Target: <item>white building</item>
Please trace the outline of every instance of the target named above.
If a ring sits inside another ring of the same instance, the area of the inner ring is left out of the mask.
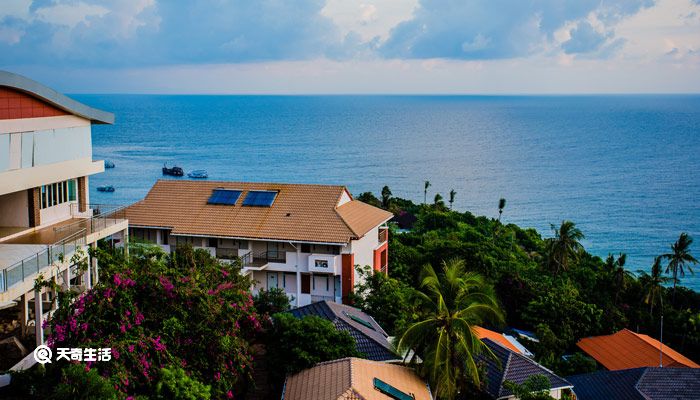
[[[42,323],[52,311],[48,308],[58,294],[44,289],[35,293],[34,281],[41,273],[46,280],[53,280],[65,289],[71,286],[79,290],[89,288],[98,278],[97,260],[89,260],[87,273],[78,275],[72,257],[77,254],[87,257],[87,248],[95,245],[98,240],[127,229],[128,222],[114,213],[103,213],[96,218],[89,202],[88,177],[104,170],[104,162],[92,160],[91,130],[92,124],[112,124],[114,115],[81,104],[38,83],[18,75],[0,71],[0,307],[3,316],[16,315],[14,319],[0,321],[0,337],[35,334],[37,345],[43,342]]]
[[[126,212],[130,223],[130,235],[160,245],[167,251],[177,244],[187,244],[206,249],[217,258],[227,260],[241,258],[244,274],[250,274],[256,283],[253,290],[276,288],[283,288],[295,305],[300,306],[324,300],[344,303],[359,279],[354,266],[369,266],[376,270],[387,272],[388,230],[385,223],[392,217],[391,213],[353,199],[345,186],[176,180],[159,180],[143,200],[129,207]]]

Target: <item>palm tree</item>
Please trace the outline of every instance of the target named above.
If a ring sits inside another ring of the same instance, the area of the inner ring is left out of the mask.
[[[562,270],[568,270],[570,260],[574,260],[578,258],[579,253],[584,249],[579,240],[586,238],[581,231],[576,227],[574,222],[570,221],[563,221],[559,228],[552,224],[551,228],[554,233],[555,237],[547,240],[547,244],[549,256],[549,267],[556,275]]]
[[[438,193],[437,192],[434,198],[434,204],[435,208],[442,209],[444,209],[444,203],[442,195]]]
[[[649,274],[644,271],[638,271],[640,275],[639,279],[643,289],[644,296],[643,300],[645,304],[649,304],[650,308],[650,314],[653,314],[653,309],[658,298],[659,300],[663,294],[663,284],[667,283],[670,279],[662,275],[663,269],[661,262],[661,257],[655,257],[654,263],[651,268],[651,274]]]
[[[449,193],[449,201],[448,201],[450,205],[450,210],[452,209],[455,198],[457,192],[453,189],[451,189],[451,191]]]
[[[479,339],[474,330],[473,326],[487,321],[499,324],[504,320],[494,293],[479,274],[465,271],[465,263],[461,260],[451,260],[443,263],[443,269],[438,275],[431,265],[425,265],[422,270],[420,287],[415,293],[422,315],[421,319],[408,327],[399,340],[397,348],[400,354],[409,354],[412,349],[423,359],[420,369],[428,378],[436,393],[436,397],[451,399],[470,382],[480,384],[479,372],[474,357],[483,352],[491,353]]]
[[[499,215],[498,220],[500,223],[503,210],[506,205],[506,200],[505,198],[501,198],[500,197],[498,206],[499,210]]]
[[[384,209],[388,209],[390,204],[392,193],[389,187],[385,185],[382,189],[381,193],[382,201],[382,206]]]
[[[620,292],[626,287],[628,278],[634,278],[634,275],[629,271],[624,268],[626,261],[626,254],[621,252],[617,259],[611,254],[608,255],[605,265],[608,272],[611,276],[615,292],[614,303],[617,304]]]
[[[427,193],[428,189],[431,185],[430,181],[426,180],[424,183],[424,204],[428,203],[427,202]]]
[[[672,252],[664,254],[661,256],[669,261],[665,272],[667,273],[672,272],[673,278],[673,289],[672,302],[675,302],[676,285],[678,281],[678,275],[683,278],[685,274],[686,267],[692,275],[694,272],[690,264],[697,264],[698,260],[694,256],[690,254],[690,247],[694,240],[685,232],[680,234],[679,238],[672,246]]]

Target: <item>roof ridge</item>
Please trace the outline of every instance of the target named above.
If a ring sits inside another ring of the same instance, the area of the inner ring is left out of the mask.
[[[685,365],[683,361],[678,359],[672,354],[667,350],[669,349],[673,350],[668,345],[664,346],[663,342],[660,341],[648,335],[632,331],[626,328],[623,328],[633,334],[638,340],[642,341],[645,345],[649,346],[656,351],[657,350],[663,352],[663,358],[672,360],[677,363]],[[658,342],[660,346],[656,346],[652,343],[651,343],[642,336],[645,336],[651,340]]]
[[[503,386],[506,380],[506,377],[509,366],[510,366],[511,358],[513,354],[512,352],[508,352],[508,357],[506,361],[506,365],[502,368],[503,373],[500,382],[498,390],[498,394],[500,398],[501,390],[505,388]],[[490,341],[494,343],[496,342]]]
[[[637,380],[634,387],[635,389],[644,399],[650,400],[652,399],[643,392],[640,390],[639,386],[642,380],[647,373],[649,371],[650,367],[644,367],[643,366],[644,370]]]

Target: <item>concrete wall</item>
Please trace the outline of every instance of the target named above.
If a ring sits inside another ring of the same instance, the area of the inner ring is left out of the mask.
[[[29,227],[29,213],[28,196],[26,191],[22,191],[1,195],[0,196],[0,226],[11,227]]]

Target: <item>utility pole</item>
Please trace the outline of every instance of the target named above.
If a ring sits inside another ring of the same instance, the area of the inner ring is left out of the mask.
[[[660,306],[661,311],[660,332],[660,348],[659,359],[660,357],[659,367],[662,368],[663,366],[663,352],[662,347],[663,349],[663,298],[664,297],[660,296],[661,304],[661,308]]]

